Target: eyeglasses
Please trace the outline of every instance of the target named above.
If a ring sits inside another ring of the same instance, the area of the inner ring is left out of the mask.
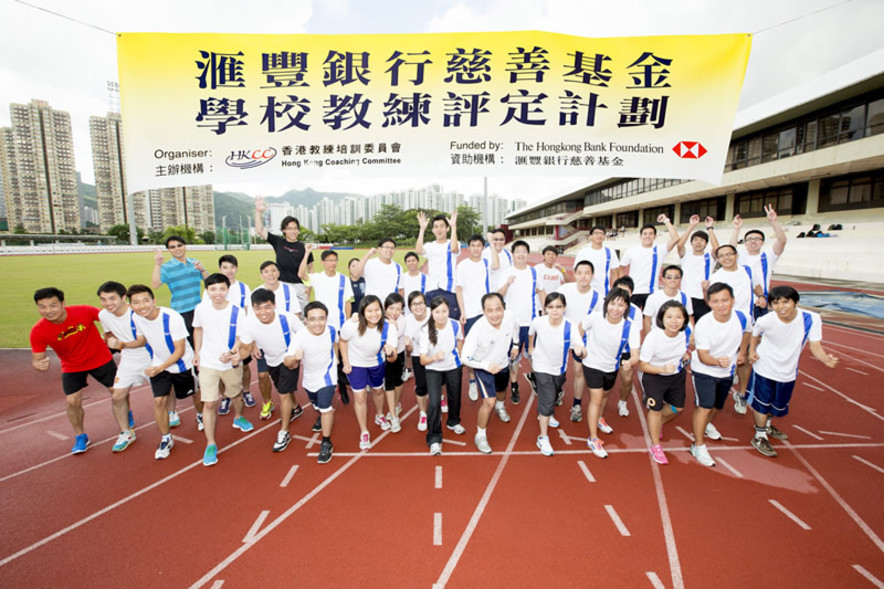
[[[666,275],[662,277],[665,279],[670,280],[680,279],[682,277],[679,275]]]
[[[747,237],[749,238],[745,238],[744,241],[763,241],[763,239],[759,237]]]
[[[171,244],[167,245],[167,249],[170,250],[186,247],[185,246],[184,244],[177,243],[179,244]]]

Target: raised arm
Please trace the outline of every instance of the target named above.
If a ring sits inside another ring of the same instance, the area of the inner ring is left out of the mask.
[[[164,262],[163,254],[159,248],[156,248],[154,259],[155,261],[151,279],[151,287],[155,289],[159,287],[163,284],[161,276],[161,268]]]
[[[424,244],[424,238],[426,229],[428,225],[428,220],[425,212],[420,211],[417,216],[419,224],[419,232],[415,246],[415,252],[420,255],[425,255]]]
[[[450,239],[451,247],[450,251],[455,254],[459,254],[460,250],[460,245],[457,236],[457,231],[456,224],[458,213],[456,208],[450,215],[449,223],[451,231],[451,237]]]
[[[774,254],[779,257],[783,253],[787,239],[784,231],[778,220],[777,214],[772,205],[768,204],[765,208],[766,215],[774,232],[776,238],[773,244],[772,249]]]
[[[679,240],[678,232],[672,224],[670,219],[666,215],[662,214],[657,217],[657,221],[664,223],[670,238],[666,246],[666,251],[667,253],[673,249]]]
[[[260,235],[262,239],[266,240],[268,233],[264,225],[263,216],[264,212],[268,209],[263,197],[260,196],[256,198],[255,205],[255,232]]]
[[[313,248],[312,244],[305,244],[305,253],[300,263],[298,271],[298,277],[305,283],[309,282],[308,277],[309,270],[307,261],[311,254]]]
[[[676,245],[679,258],[684,257],[686,252],[685,245],[687,243],[694,228],[700,221],[699,215],[695,214],[690,217],[689,225],[679,238]]]
[[[709,241],[711,248],[711,255],[713,259],[717,259],[716,253],[719,246],[719,242],[714,232],[714,220],[711,216],[707,216],[705,220],[705,226],[707,233],[709,236]]]
[[[739,238],[739,234],[742,227],[743,221],[740,215],[738,214],[734,216],[733,225],[733,229],[729,243],[736,248]]]
[[[365,265],[369,258],[377,253],[377,248],[371,248],[363,257],[362,259],[358,260],[356,264],[353,269],[352,274],[355,278],[357,280],[362,277],[364,270]]]

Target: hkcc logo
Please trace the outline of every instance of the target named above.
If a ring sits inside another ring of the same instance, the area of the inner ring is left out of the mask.
[[[698,159],[707,153],[707,149],[700,143],[695,141],[681,141],[673,147],[673,151],[682,159]]]
[[[264,165],[275,157],[277,153],[276,149],[271,147],[264,149],[232,151],[225,161],[228,166],[241,169],[248,169]]]

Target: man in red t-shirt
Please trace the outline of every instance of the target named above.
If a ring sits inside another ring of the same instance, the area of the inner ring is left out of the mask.
[[[86,385],[87,375],[91,375],[112,393],[116,371],[116,365],[107,346],[95,324],[99,319],[99,309],[86,305],[64,306],[64,292],[52,286],[35,291],[34,299],[42,318],[31,330],[32,366],[38,371],[48,371],[51,361],[46,355],[46,348],[51,347],[60,359],[62,372],[62,383],[66,398],[66,410],[68,418],[76,434],[76,440],[71,452],[77,454],[85,452],[89,444],[89,439],[83,428],[84,416],[81,391]]]

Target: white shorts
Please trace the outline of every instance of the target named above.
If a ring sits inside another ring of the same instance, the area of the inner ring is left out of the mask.
[[[121,361],[118,366],[115,380],[113,385],[115,389],[123,389],[144,384],[149,384],[149,378],[145,375],[144,370],[150,366],[150,359],[143,363],[137,363],[125,360]]]

